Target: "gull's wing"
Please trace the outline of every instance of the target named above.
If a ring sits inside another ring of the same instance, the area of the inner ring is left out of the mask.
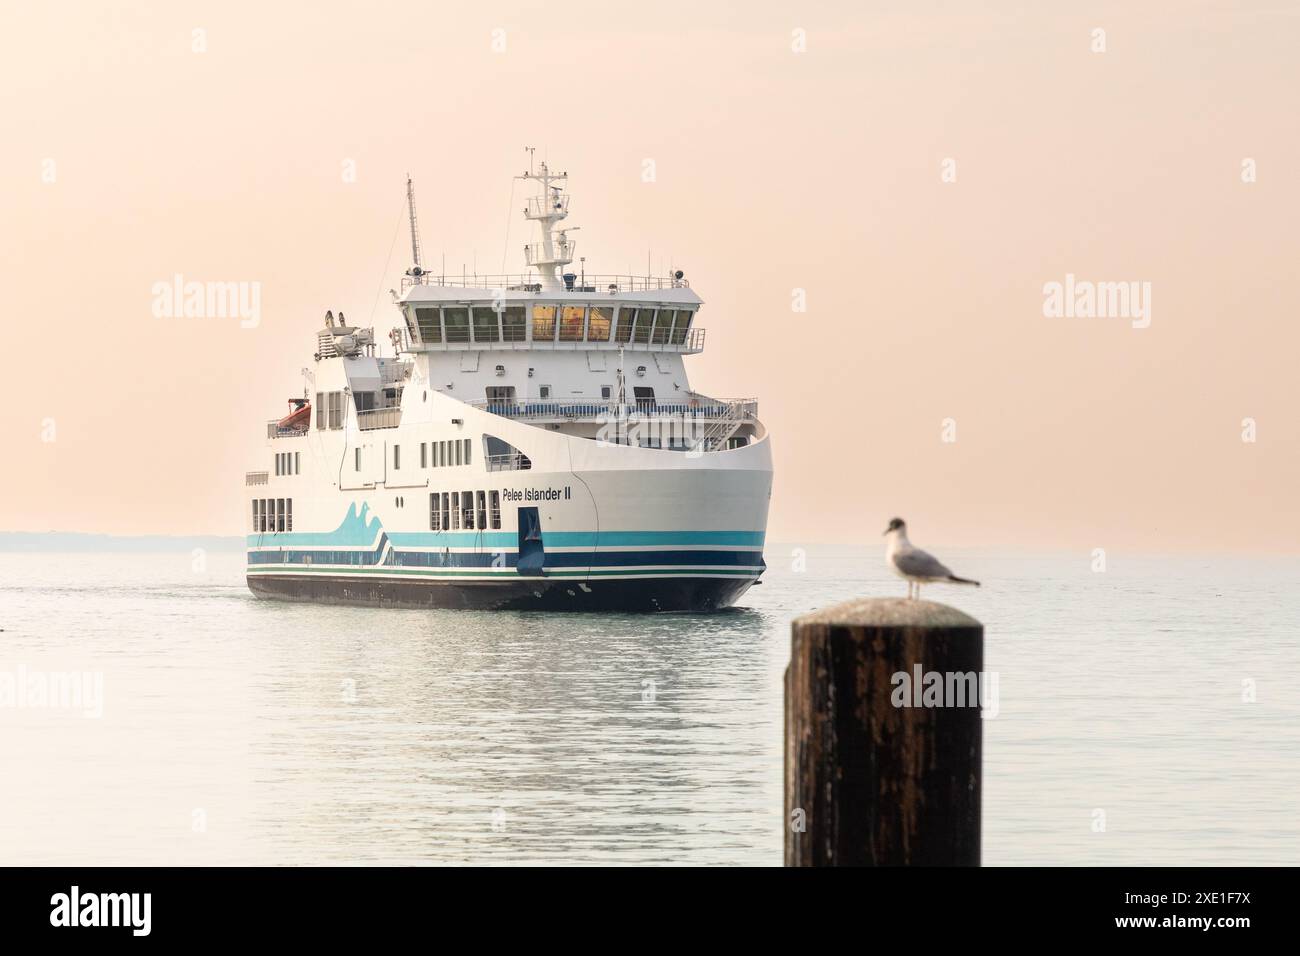
[[[925,551],[913,548],[905,551],[901,551],[895,554],[893,559],[895,566],[902,574],[920,578],[936,578],[945,579],[951,576],[952,572],[934,557]]]

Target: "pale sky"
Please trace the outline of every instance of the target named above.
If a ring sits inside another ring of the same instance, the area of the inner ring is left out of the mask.
[[[245,471],[267,467],[263,426],[298,392],[324,309],[342,310],[384,338],[399,317],[386,296],[410,258],[400,221],[405,173],[415,176],[427,259],[518,273],[526,230],[510,188],[531,144],[571,176],[572,213],[589,273],[681,267],[703,299],[708,350],[687,360],[694,388],[716,396],[754,396],[773,437],[776,472],[769,540],[876,544],[890,516],[904,515],[922,545],[1230,551],[1300,549],[1298,203],[1300,190],[1300,5],[1247,0],[1237,3],[704,3],[606,4],[261,3],[7,4],[0,14],[0,272],[7,315],[0,530],[242,534]],[[152,286],[179,273],[192,280],[261,282],[261,322],[153,317]],[[1150,320],[1045,317],[1043,285],[1070,275],[1093,282],[1150,282]]]

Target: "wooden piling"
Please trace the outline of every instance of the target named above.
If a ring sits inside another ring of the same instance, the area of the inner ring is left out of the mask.
[[[785,865],[979,865],[980,857],[982,725],[977,699],[965,705],[925,706],[912,683],[930,673],[942,674],[946,689],[969,688],[969,678],[948,676],[974,674],[977,688],[983,667],[983,625],[952,607],[921,600],[866,599],[847,602],[794,620],[792,627],[792,655],[785,682]]]

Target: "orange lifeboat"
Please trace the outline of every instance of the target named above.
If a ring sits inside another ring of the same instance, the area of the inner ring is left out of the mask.
[[[311,414],[311,404],[304,399],[292,399],[288,401],[293,407],[289,414],[278,422],[278,429],[306,430],[309,426]]]

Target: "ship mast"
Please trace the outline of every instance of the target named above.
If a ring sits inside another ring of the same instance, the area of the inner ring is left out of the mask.
[[[567,232],[578,227],[556,230],[555,225],[567,217],[569,195],[562,190],[568,173],[553,173],[544,160],[540,165],[538,171],[534,172],[530,161],[530,170],[515,178],[534,181],[540,185],[539,194],[529,199],[525,208],[525,218],[538,222],[541,232],[541,242],[526,244],[525,255],[528,266],[537,269],[546,288],[557,289],[561,287],[559,268],[572,262],[576,243],[567,237]]]
[[[426,274],[421,266],[420,244],[413,183],[408,173],[407,184],[407,199],[412,249],[413,265],[411,269],[407,270],[407,275],[417,278]]]

